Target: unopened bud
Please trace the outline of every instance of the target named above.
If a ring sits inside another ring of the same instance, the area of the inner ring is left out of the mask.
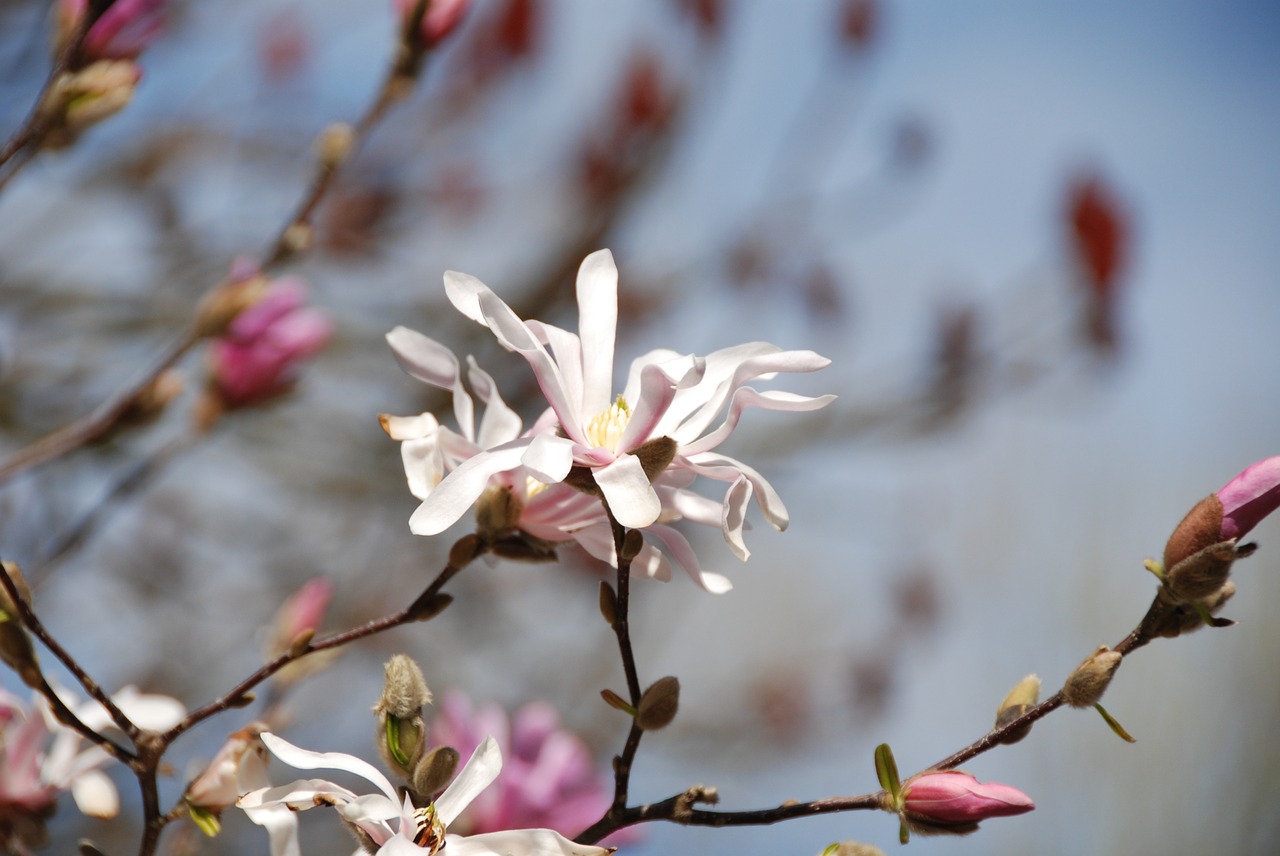
[[[306,222],[295,222],[288,226],[283,234],[281,243],[288,254],[292,255],[306,251],[312,244],[314,236],[314,228]]]
[[[620,561],[627,563],[633,561],[644,547],[644,540],[643,535],[640,530],[633,529],[626,532],[621,550]]]
[[[1040,678],[1034,674],[1030,674],[1017,683],[1010,691],[1000,705],[998,709],[994,728],[999,729],[1023,715],[1037,703],[1041,684]],[[1028,724],[1004,735],[1001,742],[1008,744],[1016,743],[1025,737],[1030,731],[1031,726]]]
[[[676,715],[678,708],[680,687],[678,679],[672,675],[661,678],[643,692],[637,710],[636,720],[642,730],[649,731],[659,730],[669,725]]]
[[[510,488],[504,486],[488,488],[476,503],[476,534],[486,543],[492,542],[502,535],[518,527],[523,508],[520,500]]]
[[[1174,530],[1165,547],[1163,559],[1165,568],[1170,569],[1183,560],[1211,545],[1224,540],[1221,533],[1223,518],[1223,503],[1216,494],[1211,494],[1192,508]]]
[[[1096,652],[1083,661],[1069,676],[1062,689],[1063,696],[1070,706],[1081,708],[1093,706],[1099,702],[1123,658],[1119,652],[1113,651],[1104,645],[1099,647]]]
[[[653,482],[671,463],[674,459],[678,446],[675,440],[667,436],[663,436],[648,441],[631,453],[640,459],[642,468],[649,481]]]
[[[16,672],[26,685],[36,688],[41,686],[41,674],[29,636],[23,624],[17,605],[5,587],[0,586],[0,658]],[[2,561],[3,573],[8,576],[22,601],[30,605],[31,599],[30,591],[18,565],[8,561]]]
[[[242,257],[235,261],[228,279],[213,288],[200,302],[196,309],[195,329],[199,336],[218,336],[224,333],[231,323],[240,313],[259,302],[268,290],[269,280],[250,259]]]
[[[331,169],[341,164],[351,153],[355,139],[355,130],[350,124],[343,122],[334,122],[323,131],[316,144],[316,156],[326,167]]]
[[[1213,543],[1182,559],[1172,566],[1166,565],[1165,582],[1171,594],[1183,601],[1194,601],[1209,597],[1218,591],[1226,582],[1237,553],[1235,540],[1228,540]]]
[[[834,843],[823,850],[820,856],[885,856],[884,851],[873,845],[850,841]]]
[[[421,798],[427,800],[444,789],[455,773],[459,760],[458,750],[448,746],[441,746],[432,750],[423,757],[414,768],[412,776],[412,787]]]
[[[74,141],[78,133],[123,109],[130,101],[141,75],[139,67],[130,59],[99,60],[77,71],[65,72],[50,86],[41,108],[48,117],[52,127],[59,130],[46,140],[46,144],[55,147],[68,145]]]
[[[475,534],[468,534],[460,539],[450,548],[448,560],[451,567],[455,569],[465,568],[478,554],[480,549],[480,540]]]
[[[419,666],[408,655],[398,654],[385,664],[385,677],[383,693],[374,709],[377,722],[377,747],[387,766],[411,775],[425,750],[426,740],[426,726],[422,714],[422,708],[431,701],[431,695]]]
[[[616,623],[617,619],[617,599],[613,588],[607,581],[601,580],[599,592],[599,607],[601,615],[610,626]]]

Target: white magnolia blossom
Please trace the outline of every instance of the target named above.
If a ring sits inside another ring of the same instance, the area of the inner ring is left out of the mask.
[[[609,250],[588,255],[578,274],[579,335],[539,321],[524,321],[477,278],[452,271],[445,274],[446,292],[457,310],[491,330],[504,348],[521,354],[530,364],[550,408],[530,431],[519,433],[518,420],[497,395],[490,377],[471,365],[470,381],[487,405],[480,432],[473,432],[474,406],[463,388],[456,358],[443,345],[401,327],[387,336],[403,366],[417,378],[452,391],[461,435],[442,429],[429,413],[387,426],[394,438],[426,441],[403,450],[411,487],[424,500],[409,521],[414,533],[436,535],[457,521],[500,474],[521,470],[542,485],[560,484],[574,467],[588,468],[618,521],[627,528],[644,528],[682,518],[719,524],[732,551],[744,560],[749,554],[742,539],[746,506],[754,496],[765,518],[779,530],[788,524],[787,510],[770,484],[750,466],[716,451],[749,407],[796,412],[820,409],[835,396],[809,397],[746,386],[748,381],[772,379],[778,372],[807,372],[824,368],[830,361],[811,351],[786,351],[759,341],[723,349],[702,358],[658,349],[634,360],[621,395],[614,397],[613,366],[617,311],[617,271]],[[651,441],[665,437],[675,442],[675,458],[652,483],[635,452]],[[723,502],[710,505],[685,489],[698,475],[729,483]],[[667,547],[669,535],[656,535]]]
[[[401,454],[409,489],[419,500],[426,500],[447,474],[487,449],[526,437],[555,432],[555,413],[549,408],[527,433],[521,419],[502,399],[491,376],[468,357],[467,384],[463,384],[460,363],[448,348],[413,330],[397,326],[386,338],[402,367],[414,378],[452,393],[457,431],[451,430],[430,413],[406,417],[381,414],[380,421],[390,438],[401,441]],[[508,489],[520,507],[517,529],[551,544],[574,540],[591,555],[617,567],[612,532],[600,500],[563,484],[548,485],[532,477],[521,465],[492,475],[487,486]],[[718,594],[733,587],[726,577],[703,569],[686,537],[668,524],[682,518],[709,525],[720,526],[720,505],[676,486],[671,474],[663,474],[656,486],[665,501],[662,521],[645,529],[646,544],[632,562],[632,572],[650,578],[670,580],[673,564],[682,569],[705,590]],[[467,390],[468,384],[485,408],[476,428],[476,404]]]
[[[58,722],[43,697],[37,695],[30,709],[14,696],[0,689],[0,711],[5,721],[0,741],[0,805],[12,805],[39,813],[53,803],[61,792],[70,791],[77,806],[84,814],[100,818],[112,818],[119,812],[119,798],[114,784],[99,768],[113,758],[97,744],[88,744],[78,732]],[[181,721],[187,712],[181,703],[167,696],[142,693],[130,685],[112,696],[113,703],[136,725],[145,730],[165,731]],[[116,727],[107,710],[95,701],[82,701],[59,691],[64,702],[84,725],[100,734]]]
[[[551,829],[501,831],[463,837],[446,830],[471,801],[495,780],[502,766],[501,752],[492,736],[484,740],[447,789],[430,805],[415,807],[407,795],[401,798],[389,780],[374,766],[349,754],[306,751],[272,734],[264,732],[262,740],[276,757],[297,769],[338,769],[359,775],[375,785],[381,793],[359,795],[339,785],[319,779],[300,780],[287,785],[250,791],[237,802],[253,822],[268,828],[272,856],[300,856],[296,813],[321,805],[333,806],[349,824],[359,828],[378,847],[376,856],[427,856],[441,852],[449,856],[605,856],[613,851],[609,848],[576,844]]]

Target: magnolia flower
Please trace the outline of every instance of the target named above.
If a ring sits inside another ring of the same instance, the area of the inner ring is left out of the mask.
[[[555,431],[555,413],[549,410],[526,432],[521,419],[503,400],[492,377],[468,357],[465,385],[460,363],[448,348],[413,330],[397,326],[386,337],[400,365],[414,378],[451,393],[457,431],[441,424],[431,412],[409,417],[380,414],[380,422],[390,437],[401,442],[402,460],[411,494],[425,502],[447,475],[490,449]],[[545,484],[517,463],[513,468],[491,474],[482,489],[479,513],[481,534],[493,545],[496,553],[517,558],[535,558],[540,544],[545,558],[556,545],[573,539],[593,556],[616,566],[612,531],[599,499],[562,484]],[[666,524],[682,518],[710,525],[720,525],[720,505],[675,486],[680,480],[665,472],[654,486],[664,498],[666,512],[662,522],[645,530],[646,544],[633,561],[632,570],[646,577],[669,580],[673,563],[683,569],[705,590],[720,593],[732,588],[726,577],[702,569],[691,546],[681,533]],[[477,406],[467,389],[468,385],[484,408],[477,426]],[[509,533],[521,533],[518,537],[503,540]]]
[[[112,757],[97,745],[84,746],[82,735],[58,722],[41,696],[28,708],[16,697],[0,689],[0,842],[10,845],[14,852],[25,853],[23,832],[37,835],[43,831],[43,818],[51,813],[60,793],[70,791],[78,808],[85,814],[103,819],[116,816],[120,801],[112,781],[98,769]],[[115,703],[131,721],[143,729],[161,731],[169,729],[186,715],[182,704],[166,696],[143,694],[128,686],[112,697]],[[78,703],[68,698],[68,705],[85,726],[99,733],[115,726],[107,711],[95,701]]]
[[[208,765],[188,786],[184,798],[191,818],[202,831],[211,836],[217,835],[221,828],[220,817],[222,811],[235,804],[239,795],[251,789],[267,787],[269,783],[266,773],[266,749],[259,737],[265,725],[253,723],[231,734]]]
[[[621,395],[614,397],[613,362],[617,314],[617,271],[610,253],[606,249],[587,256],[578,274],[579,335],[536,321],[525,322],[477,278],[456,272],[445,273],[446,292],[457,310],[491,330],[501,345],[527,359],[554,415],[557,431],[537,433],[484,449],[451,471],[416,511],[409,522],[414,533],[437,534],[456,522],[484,491],[493,475],[523,466],[534,479],[546,484],[562,483],[574,468],[587,472],[619,523],[628,528],[646,528],[657,522],[665,509],[654,477],[670,472],[681,489],[698,474],[730,484],[722,504],[721,525],[731,549],[743,559],[747,554],[742,535],[746,505],[754,495],[767,521],[783,530],[789,519],[779,496],[761,475],[745,464],[715,451],[734,429],[748,407],[788,411],[808,411],[826,406],[835,396],[806,397],[778,391],[760,391],[744,385],[752,379],[770,379],[779,371],[815,371],[830,361],[810,351],[783,351],[766,343],[749,343],[717,351],[703,358],[656,349],[634,361]]]
[[[1018,815],[1035,809],[1034,803],[1027,795],[1013,787],[999,783],[982,783],[970,774],[952,770],[920,774],[903,784],[901,813],[911,828],[919,832],[969,832],[981,821],[995,817]]]
[[[324,348],[332,333],[332,321],[320,310],[304,308],[308,291],[300,278],[286,277],[274,282],[259,301],[237,315],[224,334],[211,343],[211,371],[213,382],[223,403],[230,406],[238,406],[262,400],[286,389],[295,381],[299,365]]]
[[[506,761],[495,783],[473,801],[458,823],[471,832],[486,832],[515,827],[546,827],[572,835],[593,824],[609,807],[612,795],[596,772],[589,749],[580,737],[561,728],[558,712],[547,702],[531,702],[510,717],[497,705],[476,706],[462,693],[449,693],[441,702],[441,712],[432,722],[433,743],[450,746],[465,755],[483,742],[484,734],[492,734],[505,751]]]
[[[314,752],[302,749],[266,732],[261,737],[271,752],[284,762],[299,769],[336,769],[354,773],[375,785],[381,793],[362,796],[333,783],[318,779],[300,780],[287,785],[250,791],[237,802],[252,821],[269,829],[272,856],[300,856],[296,814],[322,804],[334,808],[377,849],[378,856],[420,856],[444,852],[449,856],[593,856],[612,852],[606,848],[577,844],[548,829],[509,830],[465,837],[447,831],[450,824],[497,777],[503,762],[497,743],[489,737],[477,749],[449,787],[428,806],[414,806],[407,795],[402,799],[390,781],[372,765],[347,754]]]

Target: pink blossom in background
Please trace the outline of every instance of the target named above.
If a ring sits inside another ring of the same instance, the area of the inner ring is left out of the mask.
[[[226,405],[239,406],[263,400],[285,390],[296,380],[301,364],[324,348],[332,335],[333,325],[327,314],[317,309],[305,308],[307,289],[301,279],[286,277],[275,281],[261,300],[238,315],[224,335],[211,342],[212,380]]]
[[[471,4],[471,0],[428,0],[421,22],[421,31],[425,44],[432,48],[453,32],[466,14]],[[418,0],[394,0],[394,7],[399,17],[406,19],[414,11]]]
[[[549,703],[537,701],[524,705],[509,719],[505,711],[493,704],[477,707],[464,695],[453,691],[445,696],[429,731],[433,745],[453,746],[464,758],[490,734],[503,750],[504,766],[496,781],[473,801],[458,822],[473,834],[512,828],[546,827],[572,837],[600,819],[611,803],[612,795],[607,783],[596,768],[588,747],[578,736],[561,728],[559,714]]]
[[[1223,506],[1223,518],[1221,528],[1221,537],[1227,539],[1243,537],[1268,515],[1280,508],[1280,455],[1257,462],[1248,467],[1216,493]]]
[[[921,775],[907,781],[903,788],[904,809],[908,816],[934,824],[964,826],[995,817],[1018,815],[1035,809],[1034,803],[1026,794],[1010,786],[999,783],[982,783],[970,774],[957,771],[939,771]]]
[[[83,53],[88,60],[109,59],[136,59],[164,29],[166,0],[116,0],[90,28],[83,41]],[[61,33],[66,34],[77,25],[87,10],[87,0],[60,0],[59,13]]]

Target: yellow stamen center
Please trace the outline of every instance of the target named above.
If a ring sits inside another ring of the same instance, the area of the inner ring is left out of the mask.
[[[618,444],[630,418],[631,412],[624,398],[620,395],[613,405],[593,418],[586,428],[587,441],[594,446],[602,447],[612,453],[616,453]]]

